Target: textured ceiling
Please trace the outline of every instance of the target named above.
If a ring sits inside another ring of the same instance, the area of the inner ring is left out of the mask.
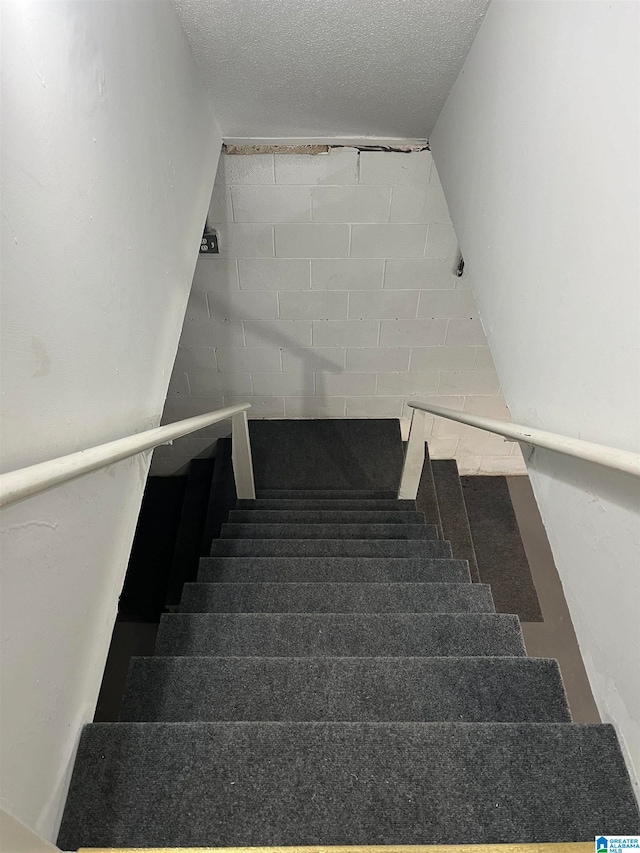
[[[217,111],[223,134],[228,137],[303,137],[360,136],[427,138],[468,52],[490,0],[175,0],[176,8]]]

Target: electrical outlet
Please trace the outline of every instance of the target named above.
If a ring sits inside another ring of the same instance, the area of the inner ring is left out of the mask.
[[[217,235],[215,231],[213,232],[204,233],[202,237],[199,253],[202,254],[219,254],[219,249]]]

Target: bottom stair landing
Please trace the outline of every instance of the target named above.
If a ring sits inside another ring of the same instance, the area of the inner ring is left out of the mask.
[[[556,661],[527,658],[517,617],[495,613],[490,588],[472,583],[467,560],[455,559],[435,519],[425,519],[413,501],[394,501],[403,455],[397,422],[252,422],[258,489],[256,501],[240,500],[200,567],[197,582],[185,585],[178,613],[163,615],[154,656],[132,660],[119,722],[88,725],[83,731],[58,842],[60,848],[265,848],[331,845],[335,853],[407,845],[530,845],[576,843],[564,853],[585,853],[597,835],[639,835],[640,816],[613,727],[608,725],[573,725]],[[321,477],[341,471],[338,490],[327,488]],[[282,443],[277,442],[279,424],[288,443],[284,469]],[[375,490],[376,460],[381,460],[381,488]],[[509,848],[514,853],[541,853],[525,846]],[[349,467],[350,453],[360,462]]]

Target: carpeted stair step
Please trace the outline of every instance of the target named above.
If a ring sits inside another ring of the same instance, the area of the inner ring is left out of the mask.
[[[199,583],[260,583],[264,582],[349,583],[440,582],[470,584],[470,576],[467,564],[463,561],[448,559],[411,557],[406,558],[350,557],[265,557],[251,556],[245,557],[223,556],[200,559]]]
[[[489,585],[450,583],[333,583],[296,582],[290,583],[272,582],[268,583],[200,583],[184,585],[180,608],[181,613],[249,613],[262,612],[285,613],[323,612],[327,613],[446,612],[495,612]]]
[[[397,499],[397,492],[388,490],[342,490],[302,489],[298,490],[292,489],[256,489],[256,499],[299,500],[305,500],[309,499],[318,500],[392,500]]]
[[[313,540],[326,539],[366,539],[405,540],[438,539],[437,528],[423,524],[303,524],[243,524],[227,523],[222,526],[221,538],[258,539],[309,539]]]
[[[350,489],[365,490],[381,489],[397,491],[399,485],[403,456],[400,425],[397,419],[337,419],[263,420],[252,420],[249,427],[254,467],[255,484],[258,489]]]
[[[121,721],[285,721],[418,722],[441,721],[464,722],[571,722],[557,661],[544,659],[455,657],[449,658],[266,658],[148,657],[132,659],[120,716]]]
[[[595,835],[640,835],[640,817],[613,726],[557,723],[329,723],[227,722],[223,723],[113,723],[88,725],[83,731],[57,846],[68,851],[83,847],[148,847],[336,845],[525,843],[593,841]]]
[[[317,510],[346,511],[377,511],[416,512],[416,501],[406,500],[368,500],[334,499],[328,500],[324,499],[302,499],[294,500],[286,499],[258,499],[254,500],[240,499],[236,502],[237,509],[248,510],[300,510],[304,511]]]
[[[232,510],[229,514],[229,523],[276,524],[372,524],[376,525],[385,524],[402,524],[425,525],[424,515],[418,512],[372,511],[299,510]]]
[[[154,651],[158,655],[233,656],[347,656],[485,656],[526,655],[518,617],[501,614],[437,614],[285,613],[183,614],[162,614]]]
[[[331,557],[335,556],[354,557],[395,557],[452,558],[450,543],[442,540],[414,540],[358,539],[249,539],[225,538],[212,541],[211,556],[302,557],[306,556]]]

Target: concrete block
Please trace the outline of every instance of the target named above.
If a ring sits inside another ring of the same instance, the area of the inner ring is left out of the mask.
[[[447,346],[471,346],[486,347],[486,337],[481,322],[479,318],[469,319],[457,318],[453,318],[449,320],[446,338],[446,342]]]
[[[423,186],[429,183],[432,166],[432,157],[430,151],[424,151],[407,153],[391,152],[368,152],[362,151],[360,155],[360,167],[359,184],[368,184]]]
[[[211,290],[238,290],[238,282],[237,263],[235,259],[212,256],[197,259],[193,280],[190,301],[196,293],[205,293]]]
[[[496,372],[490,371],[466,372],[456,372],[442,371],[438,393],[445,395],[495,395],[499,393],[500,385]]]
[[[309,222],[311,218],[310,213],[310,191],[308,187],[288,186],[236,186],[231,189],[234,221],[240,223],[284,223]]]
[[[412,347],[429,346],[439,346],[444,344],[448,321],[443,319],[417,319],[401,320],[381,320],[379,345],[384,346],[408,346]]]
[[[460,318],[471,319],[478,316],[478,312],[472,290],[425,290],[420,293],[420,302],[418,310],[418,317],[431,318]]]
[[[274,257],[273,226],[265,224],[223,223],[217,225],[220,254],[220,258],[259,258]],[[200,262],[207,262],[207,258]]]
[[[257,185],[273,184],[275,180],[274,169],[274,155],[270,154],[248,155],[224,155],[220,156],[220,162],[216,179],[216,184],[223,183],[228,186],[237,184],[252,185]]]
[[[316,395],[325,396],[372,396],[376,394],[376,373],[316,373]]]
[[[246,342],[246,347],[309,347],[311,343],[311,322],[299,320],[245,320],[243,323]]]
[[[346,414],[346,401],[344,397],[332,397],[312,396],[306,397],[303,396],[299,397],[289,397],[285,398],[285,409],[287,418],[343,418]]]
[[[338,259],[311,259],[311,288],[315,290],[372,290],[381,289],[384,270],[384,259],[366,259],[340,258]]]
[[[452,225],[437,223],[433,223],[428,226],[428,233],[424,256],[430,258],[449,258],[457,260],[459,251],[457,238]]]
[[[268,259],[238,259],[238,269],[239,285],[241,290],[262,290],[283,291],[290,290],[295,291],[306,290],[310,289],[310,261],[303,259],[266,258]]]
[[[344,321],[313,321],[312,340],[314,347],[374,347],[378,344],[379,328],[379,322],[375,320],[348,320]]]
[[[345,367],[346,349],[337,347],[320,348],[316,347],[308,348],[282,348],[282,364],[283,372],[300,375],[317,372],[343,372]]]
[[[346,371],[365,372],[408,372],[411,350],[407,348],[396,348],[372,347],[370,348],[351,348],[347,349]]]
[[[230,188],[225,185],[214,185],[212,195],[209,206],[207,219],[210,224],[233,221],[233,213]]]
[[[351,257],[394,258],[416,258],[424,256],[427,226],[423,225],[373,224],[357,224],[352,226],[351,247]]]
[[[263,374],[253,374],[253,390],[256,395],[273,396],[300,396],[315,395],[315,374],[311,373],[305,374],[283,373],[267,373]]]
[[[368,187],[346,186],[316,186],[311,189],[312,207],[312,220],[320,222],[371,223],[388,222],[389,218],[391,191],[389,187],[372,186]]]
[[[439,223],[452,224],[445,198],[441,188],[432,186],[423,187],[415,186],[394,186],[392,190],[390,221],[400,223]]]
[[[328,153],[314,155],[302,154],[283,154],[275,155],[275,178],[277,184],[309,185],[326,184],[340,185],[357,183],[358,151],[354,148],[331,148]]]
[[[221,347],[216,349],[216,357],[219,373],[250,373],[259,372],[266,373],[281,372],[280,350],[276,348],[252,347]]]
[[[278,257],[305,258],[319,258],[346,257],[349,252],[349,225],[343,224],[288,224],[275,226],[275,252]]]
[[[452,259],[411,258],[413,259],[390,259],[386,261],[384,288],[403,289],[452,289],[456,287],[457,279],[455,275],[456,261]]]
[[[346,403],[347,407],[347,417],[352,418],[400,418],[403,410],[403,402],[401,398],[397,397],[370,397],[363,396],[359,397],[347,397]]]
[[[268,292],[216,292],[210,291],[207,296],[210,312],[213,318],[221,320],[278,319],[278,297],[276,293]]]
[[[476,347],[458,347],[438,346],[436,347],[417,347],[411,349],[411,357],[409,371],[434,370],[465,371],[471,371],[474,363]]]
[[[282,292],[279,296],[279,310],[281,319],[332,320],[340,320],[347,317],[347,305],[349,296],[348,292],[312,291],[305,292]]]
[[[378,375],[377,396],[413,396],[422,397],[437,394],[440,377],[439,371],[422,371],[411,373],[382,373]]]
[[[376,292],[366,291],[350,291],[349,298],[348,317],[355,319],[386,319],[415,318],[417,310],[419,293],[415,291],[385,291],[381,290]]]

